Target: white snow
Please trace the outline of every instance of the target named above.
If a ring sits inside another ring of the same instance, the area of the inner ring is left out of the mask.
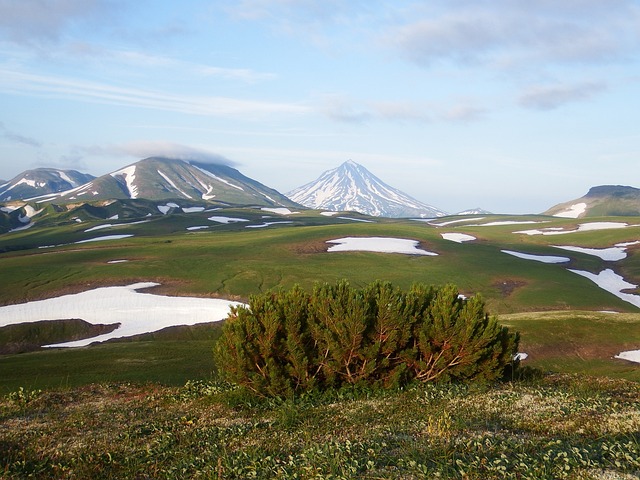
[[[176,186],[176,185],[169,177],[159,170],[156,172],[176,190],[181,193],[181,194],[187,198],[191,199],[194,197],[192,197]]]
[[[114,177],[121,175],[125,182],[131,198],[133,199],[137,198],[138,194],[138,190],[136,185],[134,184],[136,167],[135,165],[131,165],[111,174]]]
[[[442,233],[441,235],[443,239],[459,243],[476,240],[476,237],[467,234],[461,233]]]
[[[334,216],[341,212],[333,211],[324,211],[319,213],[321,214],[319,215],[330,217]]]
[[[195,207],[183,207],[182,210],[185,213],[192,213],[201,212],[205,210],[205,207],[197,206]]]
[[[239,303],[220,299],[184,297],[171,297],[138,292],[137,290],[157,286],[157,283],[145,282],[127,286],[105,287],[70,295],[66,295],[50,299],[0,307],[0,326],[22,323],[73,318],[78,318],[92,324],[121,324],[112,332],[87,339],[51,345],[58,347],[77,347],[114,338],[120,338],[157,331],[167,327],[179,325],[191,325],[222,320],[227,316],[230,307]]]
[[[119,214],[116,214],[112,216],[108,218],[106,219],[108,220],[118,220],[119,218]]]
[[[194,231],[203,229],[207,229],[211,227],[209,226],[193,226],[191,227],[190,227],[185,228],[189,231]]]
[[[615,358],[629,361],[633,362],[640,363],[640,350],[631,350],[633,351],[628,351],[622,352],[614,357]]]
[[[637,285],[632,284],[624,280],[624,278],[610,269],[605,269],[598,274],[594,274],[589,272],[569,269],[569,271],[588,278],[601,288],[619,298],[640,308],[640,295],[625,293],[622,290],[637,288]]]
[[[537,255],[529,254],[507,250],[501,250],[501,252],[523,259],[536,261],[549,264],[564,263],[570,261],[570,258],[566,257],[557,256]]]
[[[100,224],[102,225],[98,225],[85,230],[83,231],[86,233],[93,231],[102,229],[106,228],[110,228],[116,226],[113,224]]]
[[[632,225],[622,222],[591,222],[587,223],[579,224],[577,229],[570,230],[566,230],[558,228],[550,228],[531,230],[517,231],[512,233],[516,233],[530,235],[559,235],[587,231],[611,229],[617,229],[635,226],[639,225]]]
[[[530,224],[547,223],[540,221],[526,221],[508,220],[503,221],[498,221],[490,222],[482,224],[470,225],[471,226],[479,226],[483,227],[490,226],[504,226],[511,225]]]
[[[603,260],[608,261],[616,261],[624,259],[627,255],[626,251],[626,247],[619,246],[623,244],[619,244],[609,248],[588,248],[573,246],[555,246],[553,247],[569,251],[573,251],[599,257]]]
[[[472,221],[477,221],[482,220],[487,217],[474,217],[470,218],[466,218],[453,220],[440,223],[429,223],[432,225],[439,227],[451,225],[451,224],[467,222]],[[413,220],[419,221],[432,222],[433,219],[415,219]]]
[[[262,228],[278,224],[289,224],[294,223],[291,221],[277,221],[273,222],[266,222],[262,224],[254,225],[249,225],[245,227],[247,228]]]
[[[171,208],[181,208],[176,204],[172,202],[170,202],[165,205],[158,205],[157,207],[158,209],[161,213],[166,215]]]
[[[363,251],[385,253],[396,253],[412,255],[418,255],[437,256],[437,253],[431,252],[418,248],[419,242],[415,240],[385,237],[347,237],[339,239],[330,240],[325,243],[337,244],[328,248],[328,252]]]
[[[567,218],[577,218],[586,211],[587,203],[578,203],[570,206],[567,210],[552,215],[556,217]]]
[[[213,216],[208,218],[208,220],[213,221],[224,224],[234,223],[241,222],[248,222],[249,220],[242,218],[237,218],[221,216]]]
[[[98,237],[96,237],[89,239],[74,242],[75,244],[79,244],[91,242],[100,241],[114,240],[126,238],[131,237],[134,235],[132,234],[123,234],[121,235],[110,235]]]
[[[361,219],[339,216],[341,217],[336,217],[336,218],[344,220],[348,220],[353,221],[365,223],[374,223],[374,221],[373,220]]]
[[[119,259],[117,260],[112,260],[107,262],[108,264],[112,264],[125,263],[130,261],[126,259]]]
[[[262,207],[261,210],[264,211],[270,212],[281,215],[288,215],[301,213],[296,211],[296,212],[292,211],[288,208],[284,207],[273,207],[275,208],[267,207]]]

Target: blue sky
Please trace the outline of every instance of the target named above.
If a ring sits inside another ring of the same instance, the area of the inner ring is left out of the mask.
[[[431,1],[247,0],[234,1],[0,0],[0,179],[9,180],[24,170],[41,166],[71,168],[99,176],[151,155],[226,161],[246,175],[284,193],[317,178],[323,172],[352,158],[389,184],[449,213],[478,206],[497,213],[540,213],[555,204],[581,196],[592,186],[606,184],[640,185],[640,3],[636,0],[435,0]]]

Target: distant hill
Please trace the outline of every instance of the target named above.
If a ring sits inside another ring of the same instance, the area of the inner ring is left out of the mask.
[[[238,170],[225,165],[200,163],[194,161],[188,162],[170,158],[150,157],[108,174],[96,178],[73,189],[48,197],[52,203],[63,203],[81,201],[90,202],[98,200],[117,199],[142,199],[159,201],[163,200],[182,199],[193,201],[204,201],[236,205],[276,206],[299,207],[297,204],[278,192],[242,174]]]
[[[573,218],[578,218],[604,216],[640,216],[640,189],[628,186],[612,185],[605,185],[593,187],[583,197],[556,205],[545,212],[544,214],[558,217]]]
[[[493,215],[491,214],[493,213],[483,209],[478,207],[478,208],[469,209],[461,212],[456,213],[455,215]]]
[[[364,167],[350,160],[336,168],[325,172],[316,180],[287,193],[290,199],[309,208],[322,209],[333,211],[354,211],[364,214],[373,216],[397,218],[408,217],[420,217],[424,218],[445,216],[446,213],[430,205],[421,202],[395,188],[388,185],[371,173]]]
[[[38,169],[28,170],[23,172],[9,181],[5,182],[0,182],[0,201],[22,200],[49,194],[57,193],[77,187],[90,181],[96,177],[73,170],[65,170],[49,168],[36,168]]]

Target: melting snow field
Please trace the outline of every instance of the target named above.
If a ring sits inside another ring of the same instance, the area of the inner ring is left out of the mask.
[[[443,239],[459,243],[476,240],[476,237],[467,234],[459,233],[443,233],[441,235]]]
[[[606,269],[597,274],[595,274],[585,271],[569,269],[569,271],[588,278],[601,288],[611,293],[619,298],[640,308],[640,296],[638,295],[628,293],[624,293],[623,290],[637,288],[637,285],[632,284],[624,280],[623,277],[617,274],[612,269]]]
[[[224,224],[234,223],[241,222],[248,222],[249,220],[242,218],[237,218],[221,216],[213,216],[208,218],[208,220],[213,221]]]
[[[431,252],[418,248],[418,241],[406,239],[383,237],[347,237],[328,241],[326,242],[336,244],[328,248],[328,252],[363,251],[383,253],[396,253],[412,255],[418,255],[437,256],[437,253]]]
[[[143,282],[127,286],[105,287],[50,299],[0,307],[0,326],[37,321],[78,318],[92,324],[121,324],[113,332],[81,340],[51,345],[48,347],[78,347],[115,338],[119,338],[158,331],[164,328],[179,325],[191,325],[222,320],[228,315],[230,307],[239,303],[220,299],[185,297],[171,297],[138,292],[137,290],[160,285],[152,282]]]
[[[586,211],[587,203],[577,203],[579,204],[574,204],[570,206],[567,210],[552,215],[556,217],[567,218],[577,218]]]
[[[586,248],[574,246],[553,246],[556,248],[563,249],[569,251],[573,251],[599,257],[603,260],[608,261],[616,261],[621,260],[627,257],[626,248],[628,246],[640,243],[640,242],[632,242],[616,244],[614,247],[598,249],[594,248]]]
[[[629,361],[633,362],[640,363],[640,350],[634,350],[632,351],[628,351],[622,352],[614,357],[615,358]]]
[[[536,255],[506,250],[501,250],[501,252],[523,259],[536,261],[544,263],[552,264],[569,262],[570,258],[566,257],[556,256]]]
[[[579,224],[577,229],[569,230],[565,230],[562,228],[552,228],[528,230],[513,232],[516,233],[530,235],[559,235],[579,232],[612,229],[617,229],[630,227],[639,225],[630,225],[624,222],[591,222],[587,223]]]

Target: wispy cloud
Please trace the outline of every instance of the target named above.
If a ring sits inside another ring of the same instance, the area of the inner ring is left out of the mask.
[[[605,83],[601,82],[591,82],[571,85],[560,84],[550,85],[540,85],[531,87],[522,94],[519,99],[519,104],[525,108],[541,110],[549,110],[557,108],[567,103],[585,100],[590,98],[605,90],[607,87]]]
[[[325,97],[323,104],[323,110],[328,117],[334,120],[342,122],[360,124],[372,121],[382,121],[400,123],[425,123],[442,121],[449,122],[469,122],[481,119],[488,112],[485,108],[478,106],[473,100],[431,102],[387,101],[361,101],[350,99],[345,96],[330,95]]]
[[[6,128],[3,122],[0,122],[0,138],[3,138],[11,142],[25,145],[38,148],[42,146],[41,142],[33,138],[19,134]]]
[[[47,75],[40,75],[10,70],[0,70],[0,90],[7,93],[36,96],[62,98],[78,101],[119,105],[155,109],[195,115],[216,116],[241,116],[246,119],[257,119],[267,115],[280,114],[297,115],[309,113],[310,109],[302,104],[247,100],[225,97],[175,93],[120,87],[107,84]]]

